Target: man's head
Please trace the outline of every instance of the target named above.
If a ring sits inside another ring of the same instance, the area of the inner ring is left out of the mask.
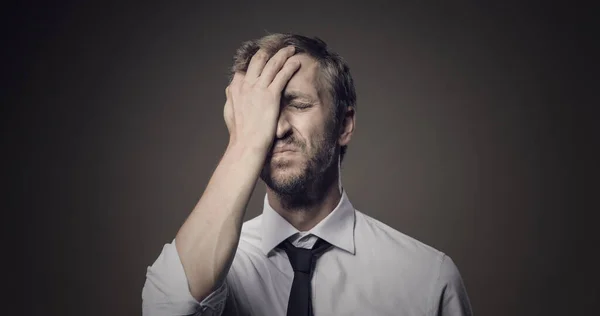
[[[293,34],[271,34],[259,39],[245,42],[236,52],[231,74],[238,72],[245,73],[252,56],[261,48],[271,56],[281,48],[291,45],[296,47],[296,55],[289,58],[300,61],[301,67],[290,80],[283,92],[281,100],[281,110],[273,146],[275,151],[282,146],[289,147],[294,151],[275,153],[271,151],[268,155],[265,165],[261,173],[261,179],[272,189],[279,193],[291,195],[304,191],[307,184],[321,178],[326,170],[333,166],[337,168],[338,158],[342,161],[354,127],[354,112],[356,108],[356,95],[353,81],[346,63],[340,56],[329,50],[324,42],[317,38],[313,39]]]

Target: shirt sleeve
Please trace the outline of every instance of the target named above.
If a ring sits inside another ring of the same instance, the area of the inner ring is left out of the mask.
[[[451,258],[447,255],[443,255],[440,267],[439,275],[435,286],[434,301],[436,303],[433,308],[434,312],[431,314],[439,316],[472,316],[473,314],[469,298],[461,276],[457,267]]]
[[[229,293],[227,282],[225,282],[216,290],[203,300],[199,302],[191,295],[187,279],[175,245],[175,239],[173,242],[164,246],[161,253],[153,265],[147,268],[146,279],[142,292],[142,312],[143,316],[148,316],[189,315],[218,316],[222,314]]]

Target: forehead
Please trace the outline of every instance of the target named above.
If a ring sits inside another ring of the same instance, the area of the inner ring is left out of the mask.
[[[291,78],[286,87],[285,91],[296,91],[311,95],[314,99],[320,100],[317,77],[319,70],[318,64],[315,59],[306,54],[298,54],[289,58],[289,60],[295,60],[299,61],[301,65],[298,71]]]

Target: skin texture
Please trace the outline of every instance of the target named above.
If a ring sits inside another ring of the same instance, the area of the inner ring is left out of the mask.
[[[226,91],[227,100],[224,107],[224,119],[230,134],[229,144],[199,201],[178,232],[176,238],[176,247],[187,278],[191,294],[200,301],[221,285],[229,271],[239,240],[243,217],[250,197],[261,174],[266,183],[269,203],[285,218],[300,230],[309,229],[333,210],[340,198],[341,186],[339,179],[339,146],[349,143],[354,127],[354,110],[349,108],[339,128],[331,128],[330,103],[318,97],[315,75],[318,70],[313,59],[305,55],[294,55],[294,48],[283,48],[270,58],[264,51],[259,50],[252,58],[246,73],[236,73]],[[273,149],[283,144],[295,146],[296,152],[273,155]],[[298,103],[310,103],[310,107],[301,110],[292,106]],[[306,95],[297,99],[287,98],[294,93]]]

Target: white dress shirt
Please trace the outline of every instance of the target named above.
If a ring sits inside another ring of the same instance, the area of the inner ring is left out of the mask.
[[[146,281],[142,291],[143,316],[166,315],[220,315],[285,316],[294,273],[285,251],[275,247],[287,238],[297,247],[311,248],[319,237],[332,244],[332,248],[318,258],[311,283],[314,316],[342,315],[472,315],[471,306],[459,271],[449,256],[388,226],[353,208],[344,190],[336,208],[310,231],[300,232],[270,207],[266,195],[262,214],[243,223],[239,245],[225,283],[200,303],[191,296],[186,277],[175,246],[175,241],[165,245],[157,260],[147,270]]]

